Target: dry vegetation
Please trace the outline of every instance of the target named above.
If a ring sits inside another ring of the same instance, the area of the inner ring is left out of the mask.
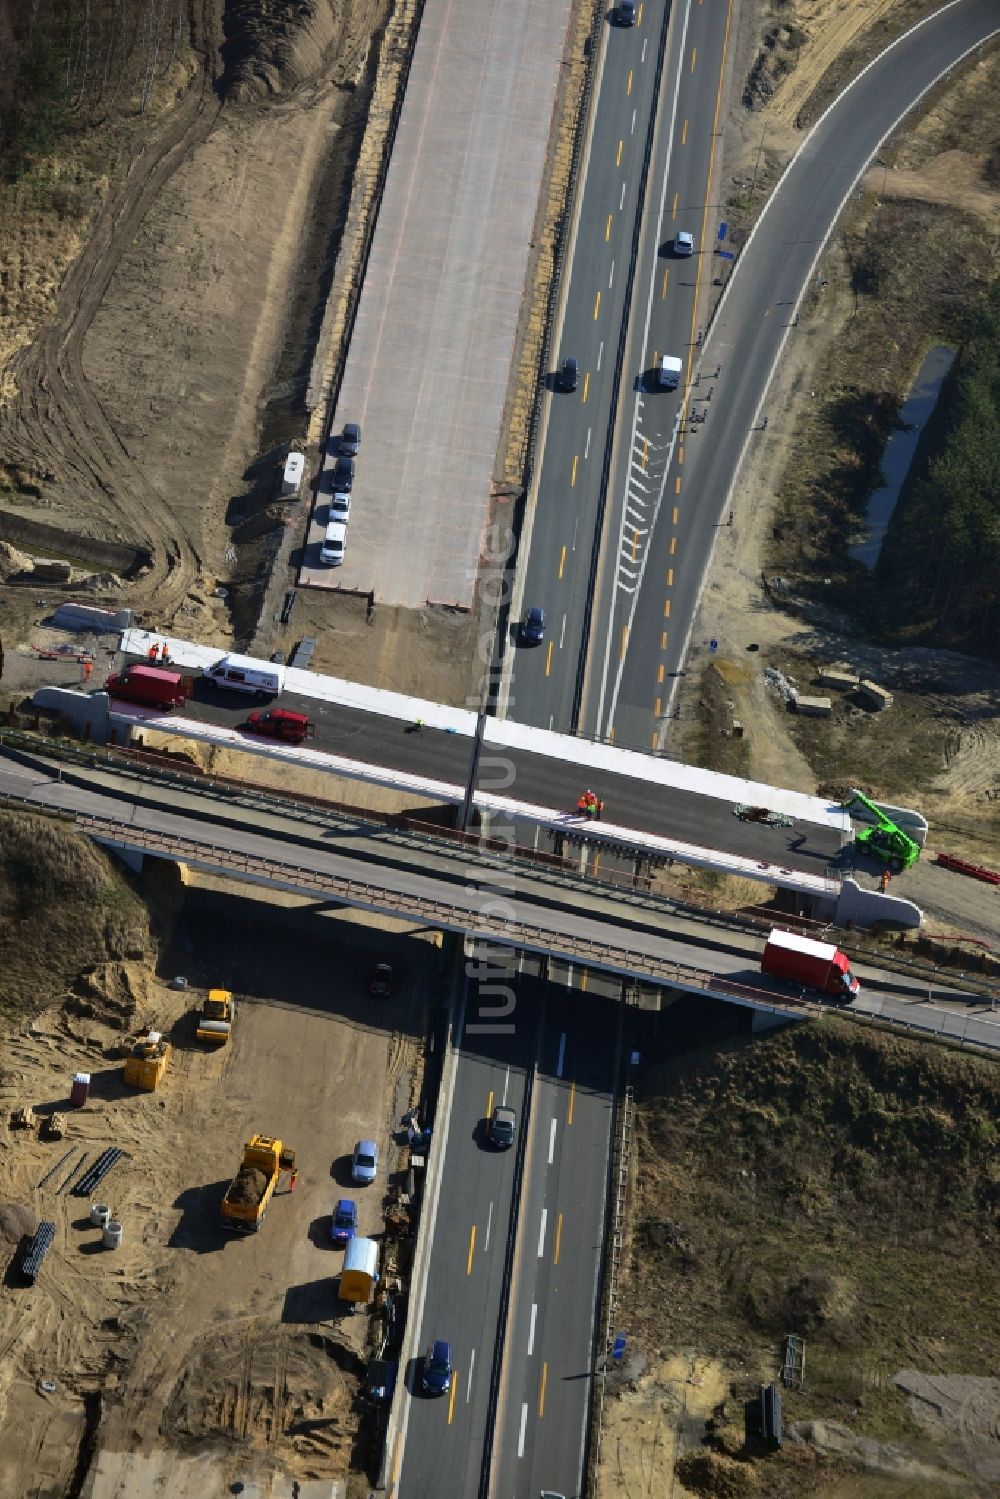
[[[661,1020],[657,1040],[645,1044],[638,1120],[638,1176],[630,1255],[624,1285],[631,1334],[651,1357],[688,1346],[727,1365],[740,1398],[776,1374],[786,1333],[807,1338],[807,1387],[787,1397],[787,1419],[838,1421],[881,1441],[901,1441],[912,1456],[969,1474],[989,1455],[989,1430],[967,1432],[967,1451],[936,1449],[921,1434],[892,1375],[901,1368],[990,1377],[1000,1354],[1000,1285],[993,1268],[1000,1217],[997,1126],[1000,1080],[994,1064],[860,1031],[842,1022],[799,1026],[750,1041],[684,1051],[689,1015],[684,1004]],[[828,1464],[795,1453],[768,1461],[761,1491],[773,1496],[813,1493],[829,1475]],[[743,1455],[742,1413],[731,1403],[710,1447],[735,1460]],[[756,1479],[749,1475],[735,1493],[751,1492]]]
[[[121,870],[107,855],[60,820],[3,811],[0,822],[0,1013],[11,1020],[61,999],[72,983],[100,969],[110,982],[127,985],[122,964],[146,959],[151,947],[148,911]],[[117,980],[111,980],[108,970],[117,970]]]

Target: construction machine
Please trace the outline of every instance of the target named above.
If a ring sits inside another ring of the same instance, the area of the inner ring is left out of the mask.
[[[232,992],[222,989],[211,989],[200,1011],[196,1035],[199,1041],[214,1045],[224,1045],[229,1041],[235,1010]]]
[[[124,1083],[148,1092],[158,1087],[169,1064],[173,1049],[158,1031],[147,1031],[136,1036],[124,1065]]]
[[[222,1202],[223,1225],[228,1229],[243,1233],[256,1232],[262,1224],[282,1171],[295,1172],[295,1152],[277,1138],[255,1134],[245,1144],[243,1158],[238,1173],[229,1186]]]
[[[854,791],[850,799],[841,806],[850,813],[859,804],[874,818],[874,825],[863,828],[855,834],[856,844],[882,861],[894,875],[900,873],[916,862],[920,855],[920,845],[896,825],[876,803],[859,791]]]

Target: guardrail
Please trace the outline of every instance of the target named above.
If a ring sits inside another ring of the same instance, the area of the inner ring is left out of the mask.
[[[87,749],[64,741],[40,746],[30,733],[10,730],[0,733],[0,746],[6,747],[13,758],[32,765],[54,759],[100,772],[105,770],[151,784],[184,790],[245,808],[258,807],[304,823],[381,828],[385,840],[398,840],[402,846],[418,845],[440,857],[462,857],[472,851],[487,867],[497,864],[530,868],[534,877],[569,889],[623,902],[630,910],[678,916],[747,937],[765,937],[772,926],[785,920],[779,913],[736,912],[703,905],[651,888],[648,877],[624,877],[619,884],[568,863],[558,855],[482,839],[476,835],[293,792],[278,792],[231,778],[207,775],[194,766],[182,767],[144,751]],[[998,985],[979,975],[892,953],[893,972],[929,985],[943,982],[958,983],[987,999],[996,999]],[[877,966],[887,958],[883,951],[848,941],[838,932],[837,944],[855,962]],[[830,930],[828,925],[787,918],[789,924],[821,937]],[[27,801],[23,804],[40,815],[72,817]]]
[[[96,841],[229,874],[243,880],[314,895],[466,935],[474,940],[536,953],[652,983],[659,988],[670,988],[736,1003],[790,1018],[824,1018],[835,1012],[857,1020],[946,1040],[961,1046],[978,1046],[994,1050],[990,1043],[968,1036],[970,1026],[983,1023],[980,1016],[955,1017],[948,1011],[918,1011],[913,1018],[875,1016],[826,1004],[803,995],[777,995],[767,990],[668,961],[629,942],[601,941],[524,922],[484,917],[457,904],[317,870],[302,865],[186,837],[136,827],[128,822],[78,813],[75,824]],[[33,811],[38,808],[20,798],[4,798],[21,802]]]

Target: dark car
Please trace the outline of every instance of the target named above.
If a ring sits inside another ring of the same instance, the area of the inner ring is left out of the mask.
[[[520,628],[520,640],[523,645],[539,645],[544,638],[545,630],[545,620],[544,611],[538,607],[531,607],[526,610]]]
[[[513,1143],[516,1130],[516,1114],[513,1108],[501,1104],[494,1107],[489,1126],[489,1139],[491,1144],[498,1149],[508,1149]]]
[[[571,392],[577,389],[579,377],[579,369],[578,360],[572,357],[568,357],[563,360],[558,373],[557,382],[559,389],[565,392]]]
[[[352,1199],[341,1199],[335,1205],[331,1221],[330,1236],[333,1243],[339,1246],[344,1246],[355,1236],[357,1229],[357,1205]]]
[[[355,470],[355,465],[352,457],[342,455],[337,458],[333,472],[333,492],[349,492],[352,488]]]
[[[383,997],[391,997],[393,990],[393,973],[392,966],[386,962],[381,962],[376,965],[371,974],[369,982],[369,993],[374,996]]]
[[[451,1345],[444,1341],[433,1341],[425,1356],[422,1377],[422,1387],[426,1393],[437,1395],[446,1393],[450,1389],[452,1376],[452,1352]]]
[[[352,457],[356,456],[360,448],[361,436],[360,424],[349,422],[344,425],[339,442],[339,454]]]
[[[637,15],[637,7],[636,0],[619,0],[618,11],[618,18],[619,24],[626,27],[630,27],[636,25]]]

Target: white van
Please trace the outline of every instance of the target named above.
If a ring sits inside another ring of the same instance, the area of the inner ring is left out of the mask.
[[[672,356],[663,356],[660,360],[657,370],[657,383],[660,389],[667,390],[676,390],[680,382],[682,371],[682,363],[679,358]]]
[[[203,670],[203,677],[219,686],[255,695],[262,698],[276,696],[283,690],[286,669],[283,666],[256,658],[235,654],[228,654]]]
[[[326,530],[325,538],[320,550],[319,559],[321,563],[331,566],[338,566],[343,563],[346,544],[346,536],[347,528],[343,521],[336,520],[329,523]]]

